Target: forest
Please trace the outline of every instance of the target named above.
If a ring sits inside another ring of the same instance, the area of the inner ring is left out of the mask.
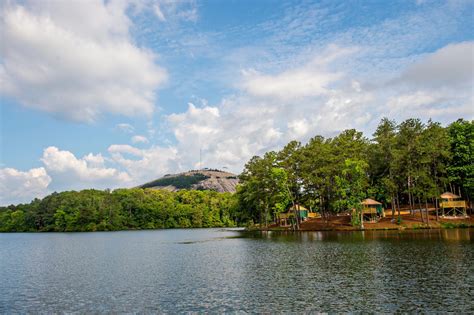
[[[290,205],[298,203],[325,216],[348,211],[352,209],[360,210],[360,202],[368,197],[378,200],[394,213],[403,205],[413,209],[427,203],[436,203],[437,197],[446,190],[459,195],[470,202],[474,195],[474,122],[460,119],[444,127],[439,123],[431,121],[424,123],[418,119],[408,119],[400,123],[383,118],[370,139],[357,130],[349,129],[332,138],[316,136],[304,144],[293,140],[279,151],[268,152],[261,157],[255,156],[247,162],[240,176],[236,194],[207,191],[183,190],[175,192],[144,188],[70,191],[52,194],[42,199],[35,199],[31,203],[0,207],[0,232],[31,231],[106,231],[136,229],[223,227],[241,226],[251,224],[269,224],[279,212],[284,212]]]
[[[354,129],[346,130],[333,138],[313,137],[304,145],[296,141],[289,142],[280,152],[267,152],[263,157],[255,156],[246,165],[241,175],[237,196],[243,218],[266,225],[291,204],[300,204],[326,217],[333,214],[355,210],[361,212],[361,201],[368,197],[383,203],[384,207],[392,210],[392,216],[402,205],[414,209],[428,209],[427,203],[436,204],[438,196],[445,191],[455,193],[469,202],[473,200],[474,186],[474,122],[460,119],[444,127],[439,123],[429,120],[426,124],[418,119],[407,119],[399,124],[384,117],[380,122],[371,139]],[[360,215],[355,215],[352,224],[358,226]]]
[[[161,190],[135,188],[131,189],[119,189],[112,191],[91,190],[73,191],[54,193],[41,200],[37,198],[30,203],[0,208],[0,232],[65,231],[104,231],[146,229],[173,228],[230,227],[234,226],[238,223],[236,197],[230,193],[219,193],[212,191],[205,191],[183,190],[176,192]]]

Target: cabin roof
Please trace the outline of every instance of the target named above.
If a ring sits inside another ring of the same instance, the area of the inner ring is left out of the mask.
[[[361,202],[362,205],[381,205],[383,204],[379,202],[369,198],[366,199]]]
[[[443,199],[454,199],[459,198],[461,197],[450,192],[445,192],[439,196]]]
[[[303,211],[308,210],[308,209],[300,205],[296,204],[294,205],[296,206],[290,206],[288,209],[288,211],[292,211],[296,210]],[[298,208],[299,206],[299,210]]]

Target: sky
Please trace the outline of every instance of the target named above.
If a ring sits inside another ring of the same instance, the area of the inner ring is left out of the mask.
[[[306,141],[316,135],[331,137],[346,129],[355,128],[370,136],[383,116],[399,122],[408,118],[432,119],[445,125],[459,118],[474,119],[474,1],[373,1],[181,0],[112,0],[56,1],[2,0],[0,8],[0,205],[14,204],[42,197],[55,191],[133,187],[166,174],[204,167],[224,169],[238,174],[252,156],[280,149],[290,140]]]

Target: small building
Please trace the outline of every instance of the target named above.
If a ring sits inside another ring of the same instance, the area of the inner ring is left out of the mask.
[[[362,216],[364,221],[375,222],[379,219],[385,217],[385,214],[382,203],[379,202],[375,200],[368,198],[361,202],[362,208]]]
[[[462,200],[461,197],[450,192],[446,192],[440,195],[441,202],[440,203],[441,212],[442,216],[455,216],[459,215],[463,216],[467,216],[467,205],[466,201]]]
[[[306,208],[298,204],[296,204],[289,207],[286,212],[282,213],[279,213],[277,217],[277,223],[281,226],[289,226],[292,221],[295,217],[295,213],[301,221],[305,221],[309,218],[315,218],[317,217],[317,213],[312,212]]]

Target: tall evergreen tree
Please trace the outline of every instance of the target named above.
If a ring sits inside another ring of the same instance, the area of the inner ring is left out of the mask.
[[[448,130],[451,155],[451,159],[448,168],[449,180],[451,184],[450,190],[454,193],[460,194],[470,201],[472,201],[474,197],[474,121],[468,121],[460,119],[449,125]]]

